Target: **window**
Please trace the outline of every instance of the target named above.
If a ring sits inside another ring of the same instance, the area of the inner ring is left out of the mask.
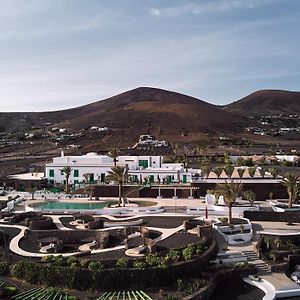
[[[104,182],[105,180],[105,173],[101,173],[101,182]]]
[[[79,170],[74,170],[74,177],[79,177]]]
[[[187,183],[187,175],[183,175],[183,183]]]
[[[61,171],[61,175],[64,175],[64,171],[62,169]]]
[[[49,171],[49,177],[54,177],[54,171],[55,170],[51,169]]]
[[[154,175],[150,175],[149,178],[150,183],[153,183],[154,181]]]
[[[74,185],[79,183],[79,181],[78,180],[74,180]]]
[[[148,168],[148,160],[139,160],[139,166],[144,168]]]

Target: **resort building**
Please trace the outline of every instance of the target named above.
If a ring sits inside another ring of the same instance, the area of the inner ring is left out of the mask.
[[[171,183],[191,183],[195,178],[199,178],[201,174],[201,170],[195,169],[186,171],[182,163],[163,163],[163,156],[119,156],[116,161],[116,165],[127,166],[130,182],[144,182],[146,179],[148,182]],[[84,174],[89,174],[90,181],[95,182],[105,182],[105,177],[114,165],[114,159],[105,155],[99,155],[95,153],[87,153],[86,155],[78,156],[64,156],[63,151],[61,156],[53,158],[53,162],[46,164],[45,176],[53,184],[60,184],[64,183],[65,175],[62,169],[67,166],[71,167],[72,171],[69,180],[70,184],[76,184],[84,181],[85,177]]]

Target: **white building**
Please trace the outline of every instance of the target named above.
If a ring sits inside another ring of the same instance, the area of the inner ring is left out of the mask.
[[[85,179],[83,175],[89,173],[91,181],[105,182],[105,177],[114,165],[113,159],[105,155],[99,155],[95,153],[88,153],[82,156],[64,156],[63,151],[61,156],[53,158],[53,162],[46,164],[45,176],[52,184],[62,184],[65,179],[65,175],[61,170],[66,166],[70,166],[72,169],[71,175],[69,179],[70,184],[82,183]],[[119,156],[117,160],[117,165],[127,165],[131,182],[142,181],[147,179],[151,182],[166,182],[164,183],[180,182],[187,183],[192,182],[192,176],[195,176],[195,171],[200,177],[200,170],[185,171],[182,163],[163,163],[163,156]]]

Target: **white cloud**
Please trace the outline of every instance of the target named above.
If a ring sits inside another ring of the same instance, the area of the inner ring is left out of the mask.
[[[203,1],[202,3],[194,2],[185,2],[184,4],[172,6],[167,7],[158,11],[159,15],[162,15],[168,17],[175,17],[187,14],[208,14],[213,13],[228,12],[233,10],[242,9],[251,9],[259,7],[266,5],[271,4],[275,1],[281,1],[279,0],[212,0],[208,1]],[[153,10],[152,14],[155,15]]]
[[[150,14],[156,17],[160,16],[161,14],[160,10],[156,8],[154,8],[150,10]]]

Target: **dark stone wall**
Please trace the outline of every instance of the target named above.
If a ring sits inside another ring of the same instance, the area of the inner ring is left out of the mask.
[[[273,199],[283,199],[288,197],[286,189],[282,184],[278,183],[261,183],[244,183],[243,190],[252,190],[256,195],[256,200],[264,200],[269,199],[269,193],[273,191]],[[118,197],[118,186],[106,185],[96,186],[94,191],[93,196],[98,197]],[[158,189],[149,187],[140,190],[136,190],[128,196],[133,198],[137,197],[148,198],[156,198],[158,195]],[[202,197],[206,195],[207,190],[212,190],[216,189],[216,184],[212,183],[201,183],[197,184],[192,184],[199,189],[193,190],[193,196],[196,198]],[[161,189],[161,196],[164,198],[172,198],[174,195],[174,188],[168,189]],[[190,194],[190,190],[177,188],[177,194],[178,198],[187,198]],[[126,190],[126,187],[123,188]]]
[[[193,260],[175,263],[170,265],[165,269],[156,267],[148,268],[144,270],[134,268],[128,268],[122,269],[118,268],[110,269],[104,269],[101,273],[99,280],[97,283],[97,289],[111,289],[117,287],[120,289],[138,288],[153,287],[161,287],[169,285],[175,282],[179,278],[196,277],[201,275],[204,269],[208,264],[210,260],[214,258],[217,252],[217,245],[215,241],[212,241],[207,251]],[[91,287],[92,277],[90,270],[82,270],[77,281],[79,283],[75,287],[78,289],[87,289]]]
[[[52,228],[54,224],[52,218],[48,217],[39,217],[41,218],[32,219],[28,219],[28,222],[27,222],[29,229],[34,230],[39,230],[50,229]]]
[[[207,286],[191,295],[190,295],[182,299],[185,300],[209,300],[212,294],[219,284],[223,281],[227,279],[232,279],[233,281],[237,278],[247,277],[249,275],[254,274],[258,271],[253,267],[248,267],[250,268],[236,269],[232,269],[216,271],[214,275],[210,280]]]
[[[300,223],[300,213],[296,212],[285,212],[265,211],[244,211],[244,217],[249,219],[251,221],[260,221],[281,222],[285,222]]]
[[[88,230],[72,230],[68,231],[56,230],[47,230],[39,231],[31,230],[27,230],[24,237],[26,239],[28,239],[34,242],[38,240],[39,238],[50,237],[55,237],[63,241],[64,243],[69,244],[83,244],[82,239],[86,239],[90,236],[91,240],[96,240],[101,241],[106,238],[109,234],[107,232]]]

